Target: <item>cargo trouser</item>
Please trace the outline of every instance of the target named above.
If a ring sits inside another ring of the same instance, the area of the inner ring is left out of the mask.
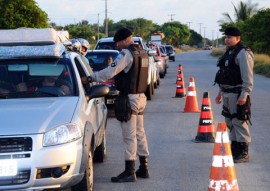
[[[143,114],[141,114],[144,110],[146,106],[146,97],[144,93],[140,94],[128,94],[129,98],[131,107],[131,109],[137,113],[138,114],[132,114],[130,120],[126,122],[121,122],[122,133],[123,137],[125,152],[125,160],[136,160],[136,155],[143,156],[148,156],[149,154],[147,141],[145,132],[144,127]]]
[[[225,117],[225,121],[227,126],[230,131],[230,139],[231,141],[244,142],[251,142],[251,138],[250,134],[249,125],[248,121],[242,121],[237,119],[237,117],[232,118],[232,119]],[[238,94],[234,93],[223,93],[223,104],[229,111],[231,115],[237,113],[237,105],[236,103],[238,98]]]

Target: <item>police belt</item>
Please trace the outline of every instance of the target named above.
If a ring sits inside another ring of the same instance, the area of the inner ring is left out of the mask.
[[[224,89],[226,88],[221,88],[221,91],[225,93],[234,93],[238,94],[241,93],[242,89],[243,88],[237,87],[236,88]]]

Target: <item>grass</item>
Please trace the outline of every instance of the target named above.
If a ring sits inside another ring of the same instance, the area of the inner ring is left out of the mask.
[[[270,56],[265,54],[254,54],[254,72],[261,75],[268,77],[270,77]],[[212,56],[219,57],[224,54],[225,50],[224,48],[214,48],[211,54]]]

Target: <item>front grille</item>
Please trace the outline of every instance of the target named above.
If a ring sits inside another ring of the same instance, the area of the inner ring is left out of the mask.
[[[28,137],[14,137],[10,138],[0,138],[0,153],[4,153],[19,152],[32,151],[32,138]]]
[[[20,170],[16,176],[2,177],[0,177],[0,186],[8,186],[13,185],[24,184],[28,182],[29,180],[31,171],[29,170]]]

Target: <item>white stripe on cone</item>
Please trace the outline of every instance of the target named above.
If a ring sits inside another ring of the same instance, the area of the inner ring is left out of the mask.
[[[196,91],[188,91],[187,94],[187,96],[196,96]]]
[[[219,181],[213,180],[209,180],[209,188],[214,189],[216,191],[220,191],[222,188],[224,191],[224,186],[225,186],[227,191],[233,190],[234,189],[238,189],[238,183],[236,179],[234,181],[233,179],[231,184],[226,180],[217,180]]]
[[[216,132],[216,136],[215,143],[229,143],[229,139],[228,134],[227,132]]]
[[[189,82],[189,86],[195,87],[195,82]]]
[[[221,156],[213,155],[212,162],[212,166],[215,167],[233,167],[234,165],[233,159],[231,155],[225,156]]]

